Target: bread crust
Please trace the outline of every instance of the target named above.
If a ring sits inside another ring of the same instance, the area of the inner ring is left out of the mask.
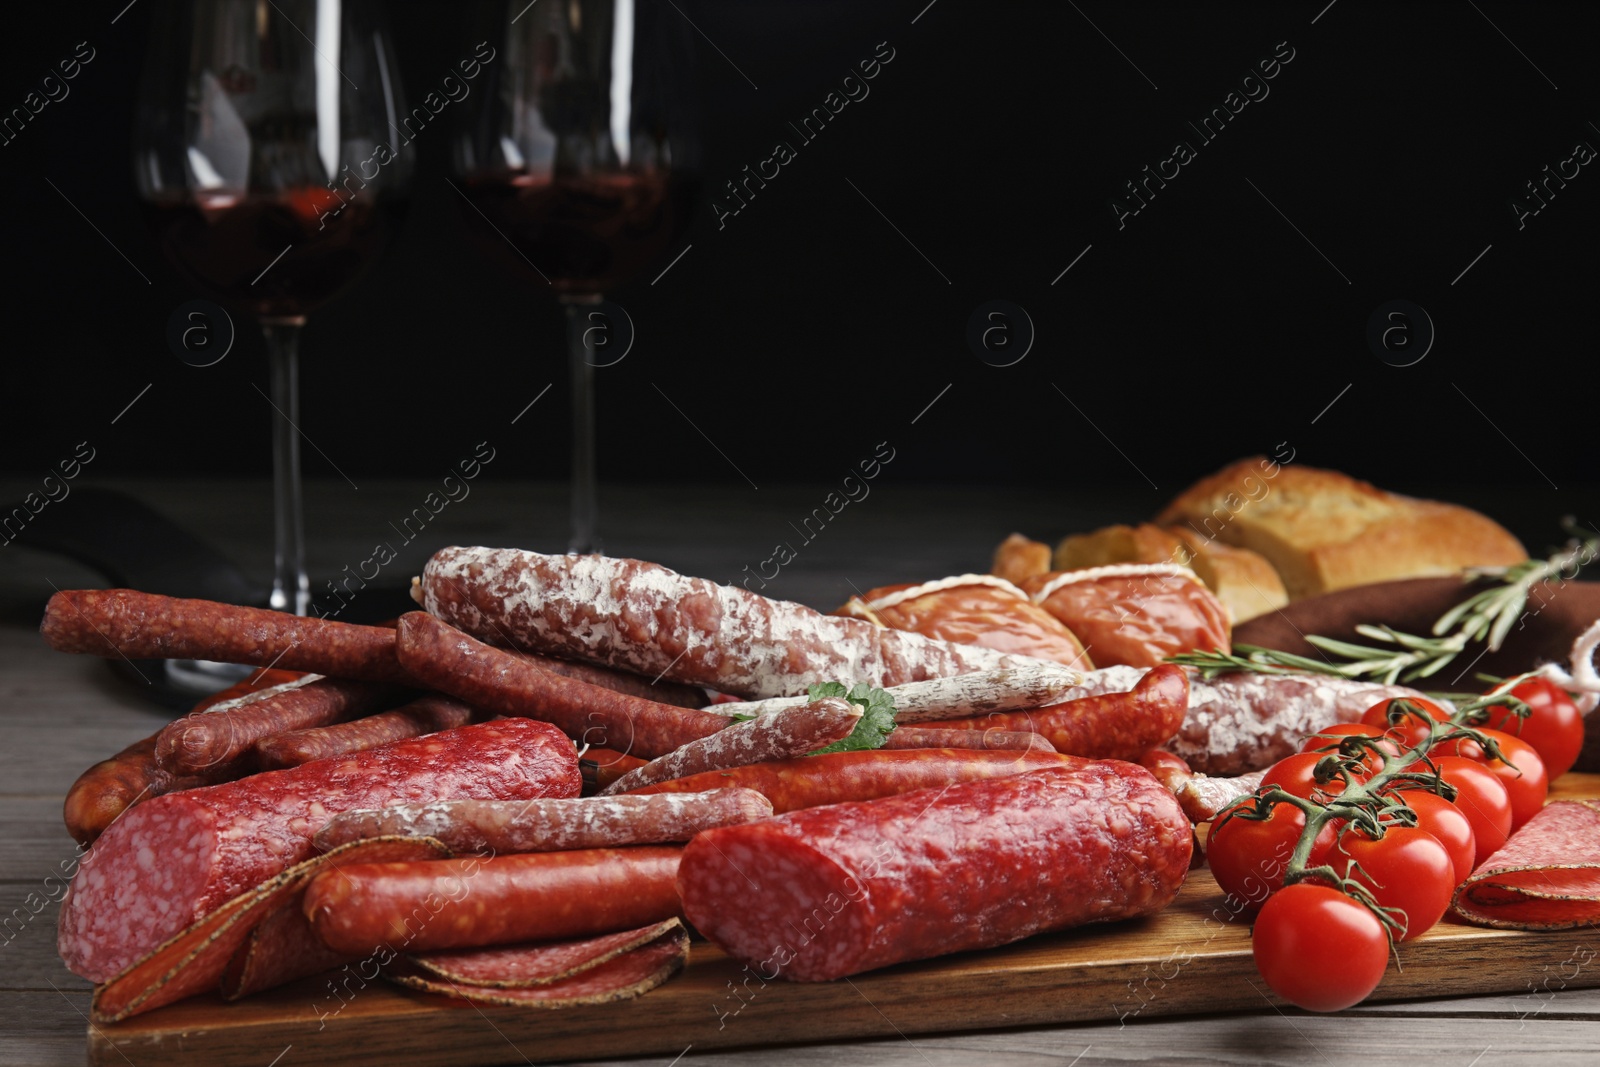
[[[1291,600],[1353,586],[1402,578],[1453,574],[1466,567],[1511,565],[1526,558],[1524,547],[1504,528],[1477,512],[1462,506],[1404,497],[1335,471],[1275,464],[1260,456],[1243,459],[1204,479],[1180,495],[1156,517],[1159,523],[1184,526],[1199,536],[1258,552],[1276,568]]]

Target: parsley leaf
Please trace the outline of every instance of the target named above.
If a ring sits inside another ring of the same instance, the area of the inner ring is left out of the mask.
[[[848,690],[842,683],[830,682],[812,685],[807,692],[811,701],[832,697],[845,699],[863,709],[863,715],[850,735],[810,754],[815,755],[837,752],[875,749],[882,747],[888,735],[895,727],[895,707],[893,699],[886,691],[861,683]]]

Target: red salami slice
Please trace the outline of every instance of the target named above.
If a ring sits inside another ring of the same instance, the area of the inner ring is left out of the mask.
[[[492,722],[401,742],[367,752],[156,798],[131,808],[103,834],[81,864],[60,912],[58,948],[69,969],[96,982],[105,980],[189,924],[249,888],[316,854],[311,836],[330,816],[346,810],[454,797],[509,799],[576,795],[581,787],[574,748],[552,725],[517,718]]]
[[[772,814],[772,804],[762,795],[750,789],[726,788],[700,793],[504,801],[450,800],[421,805],[399,805],[344,813],[331,819],[315,836],[316,847],[326,850],[356,840],[398,835],[434,837],[456,851],[492,853],[554,851],[687,841],[701,830],[751,821]]]
[[[317,871],[367,859],[376,860],[418,859],[441,854],[444,850],[437,842],[415,839],[361,842],[311,859],[277,875],[242,894],[192,924],[96,988],[90,1012],[95,1023],[115,1022],[215,988],[232,958],[259,923],[288,900],[298,895]]]
[[[458,952],[435,952],[410,955],[407,960],[417,971],[443,981],[480,987],[519,988],[548,985],[593,968],[682,928],[681,919],[674,918],[656,924],[589,939],[496,947]]]
[[[835,805],[701,834],[686,849],[677,880],[686,915],[697,929],[739,961],[755,966],[761,977],[818,982],[906,961],[1005,944],[1041,932],[1153,914],[1172,901],[1184,879],[1192,851],[1191,827],[1174,800],[1147,771],[1135,765],[1106,761],[1068,772],[1047,771],[858,803]]]
[[[220,979],[219,986],[224,999],[235,1000],[306,977],[359,961],[362,957],[336,952],[322,943],[303,914],[304,881],[290,894],[253,929],[243,945],[234,955]],[[377,977],[375,964],[368,979]]]
[[[681,924],[646,945],[618,955],[597,966],[552,983],[521,988],[477,986],[440,979],[398,967],[385,975],[400,984],[450,997],[486,1004],[552,1009],[609,1003],[638,997],[662,984],[683,968],[688,959],[689,939]]]
[[[1451,907],[1455,914],[1468,921],[1490,926],[1531,930],[1555,930],[1600,924],[1600,801],[1553,801],[1514,833],[1501,849],[1490,856],[1457,890]]]

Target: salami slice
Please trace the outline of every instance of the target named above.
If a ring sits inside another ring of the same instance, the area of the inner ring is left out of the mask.
[[[1036,749],[1017,751],[989,751],[974,749],[882,749],[831,753],[707,772],[644,787],[630,796],[675,792],[692,793],[734,786],[754,790],[767,797],[776,813],[852,801],[862,801],[967,781],[1017,775],[1040,769],[1077,768],[1091,761]]]
[[[235,1000],[309,976],[360,961],[362,957],[336,952],[322,943],[303,914],[304,881],[252,930],[219,979],[219,988],[225,1000]],[[368,978],[377,977],[375,966]],[[435,854],[416,858],[436,858]]]
[[[393,742],[466,725],[473,719],[476,710],[462,702],[436,694],[427,694],[401,707],[337,724],[286,731],[257,741],[254,748],[263,769],[276,769],[363,751]]]
[[[708,737],[693,741],[617,779],[602,791],[602,795],[622,793],[658,782],[751,763],[800,757],[827,746],[852,734],[863,712],[842,698],[827,698],[796,708],[792,708],[731,725]]]
[[[394,655],[394,632],[389,629],[286,614],[278,611],[230,605],[206,600],[174,598],[124,589],[59,591],[49,600],[41,627],[42,637],[56,651],[131,659],[192,658],[308,672],[369,681],[407,683]]]
[[[260,922],[284,902],[300,893],[315,872],[366,859],[375,860],[416,859],[439,855],[445,850],[436,842],[414,839],[361,842],[308,860],[278,874],[207,914],[122,970],[96,989],[90,1013],[96,1023],[112,1023],[215,988],[233,957]]]
[[[390,803],[460,797],[511,799],[576,795],[581,785],[573,745],[553,727],[531,720],[500,720],[403,742],[338,760],[323,761],[157,798],[132,808],[102,835],[80,865],[60,912],[58,948],[70,971],[102,982],[174,934],[247,889],[316,854],[311,837],[327,818],[340,812]]]
[[[844,977],[891,964],[1013,942],[1036,933],[1153,914],[1172,902],[1184,879],[1192,850],[1191,827],[1174,800],[1147,771],[1135,765],[1107,761],[1069,771],[1045,771],[874,800],[819,808],[699,835],[686,849],[678,880],[686,916],[709,939],[768,980],[818,981]]]
[[[504,801],[450,800],[348,812],[334,817],[316,834],[315,846],[326,850],[357,840],[398,835],[433,837],[456,851],[492,853],[554,851],[687,841],[699,831],[769,816],[773,809],[764,796],[750,789],[724,788],[701,793]]]
[[[486,946],[528,941],[582,937],[635,928],[677,916],[681,911],[674,880],[682,849],[665,846],[639,846],[623,849],[595,849],[402,863],[381,863],[345,866],[332,878],[312,881],[303,906],[321,940],[336,951],[356,954]]]
[[[1038,606],[1088,644],[1096,663],[1105,666],[1120,664],[1153,668],[1173,654],[1191,651],[1230,651],[1230,623],[1226,609],[1190,569],[1172,564],[1125,564],[1074,571],[1052,572],[1026,579],[1022,586]]]
[[[917,633],[934,638],[1057,662],[1080,670],[1093,667],[1077,634],[1044,609],[1034,604],[1023,591],[1005,579],[990,575],[968,574],[915,585],[893,585],[872,589],[859,599],[853,598],[835,614],[861,618],[892,629]]]
[[[1524,930],[1555,930],[1600,924],[1600,801],[1553,801],[1521,827],[1456,890],[1451,908],[1462,919],[1483,925]]]
[[[593,938],[566,941],[496,947],[454,952],[434,952],[409,955],[406,960],[419,972],[445,982],[488,988],[525,988],[552,984],[593,968],[682,928],[681,919],[673,918],[663,922]]]
[[[460,983],[399,967],[385,974],[402,985],[463,1000],[494,1005],[552,1009],[609,1003],[635,998],[659,986],[681,970],[688,960],[689,938],[680,923],[651,942],[616,956],[599,965],[548,984],[523,987],[498,987]]]
[[[518,550],[452,547],[440,550],[429,561],[414,593],[427,610],[482,640],[504,642],[529,651],[594,661],[654,678],[661,677],[750,698],[796,695],[823,681],[864,682],[879,687],[978,670],[1040,661],[882,628],[868,622],[824,615],[800,604],[766,598],[744,589],[689,577],[648,562],[599,556],[546,555]]]

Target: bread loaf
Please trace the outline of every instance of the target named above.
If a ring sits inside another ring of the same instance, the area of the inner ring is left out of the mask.
[[[1510,565],[1527,558],[1523,547],[1509,532],[1483,515],[1461,506],[1411,498],[1384,491],[1341,473],[1302,466],[1273,464],[1259,456],[1230,465],[1184,492],[1156,517],[1159,524],[1185,526],[1199,538],[1250,549],[1264,556],[1276,570],[1292,600],[1354,586],[1402,578],[1453,574],[1466,567]]]

